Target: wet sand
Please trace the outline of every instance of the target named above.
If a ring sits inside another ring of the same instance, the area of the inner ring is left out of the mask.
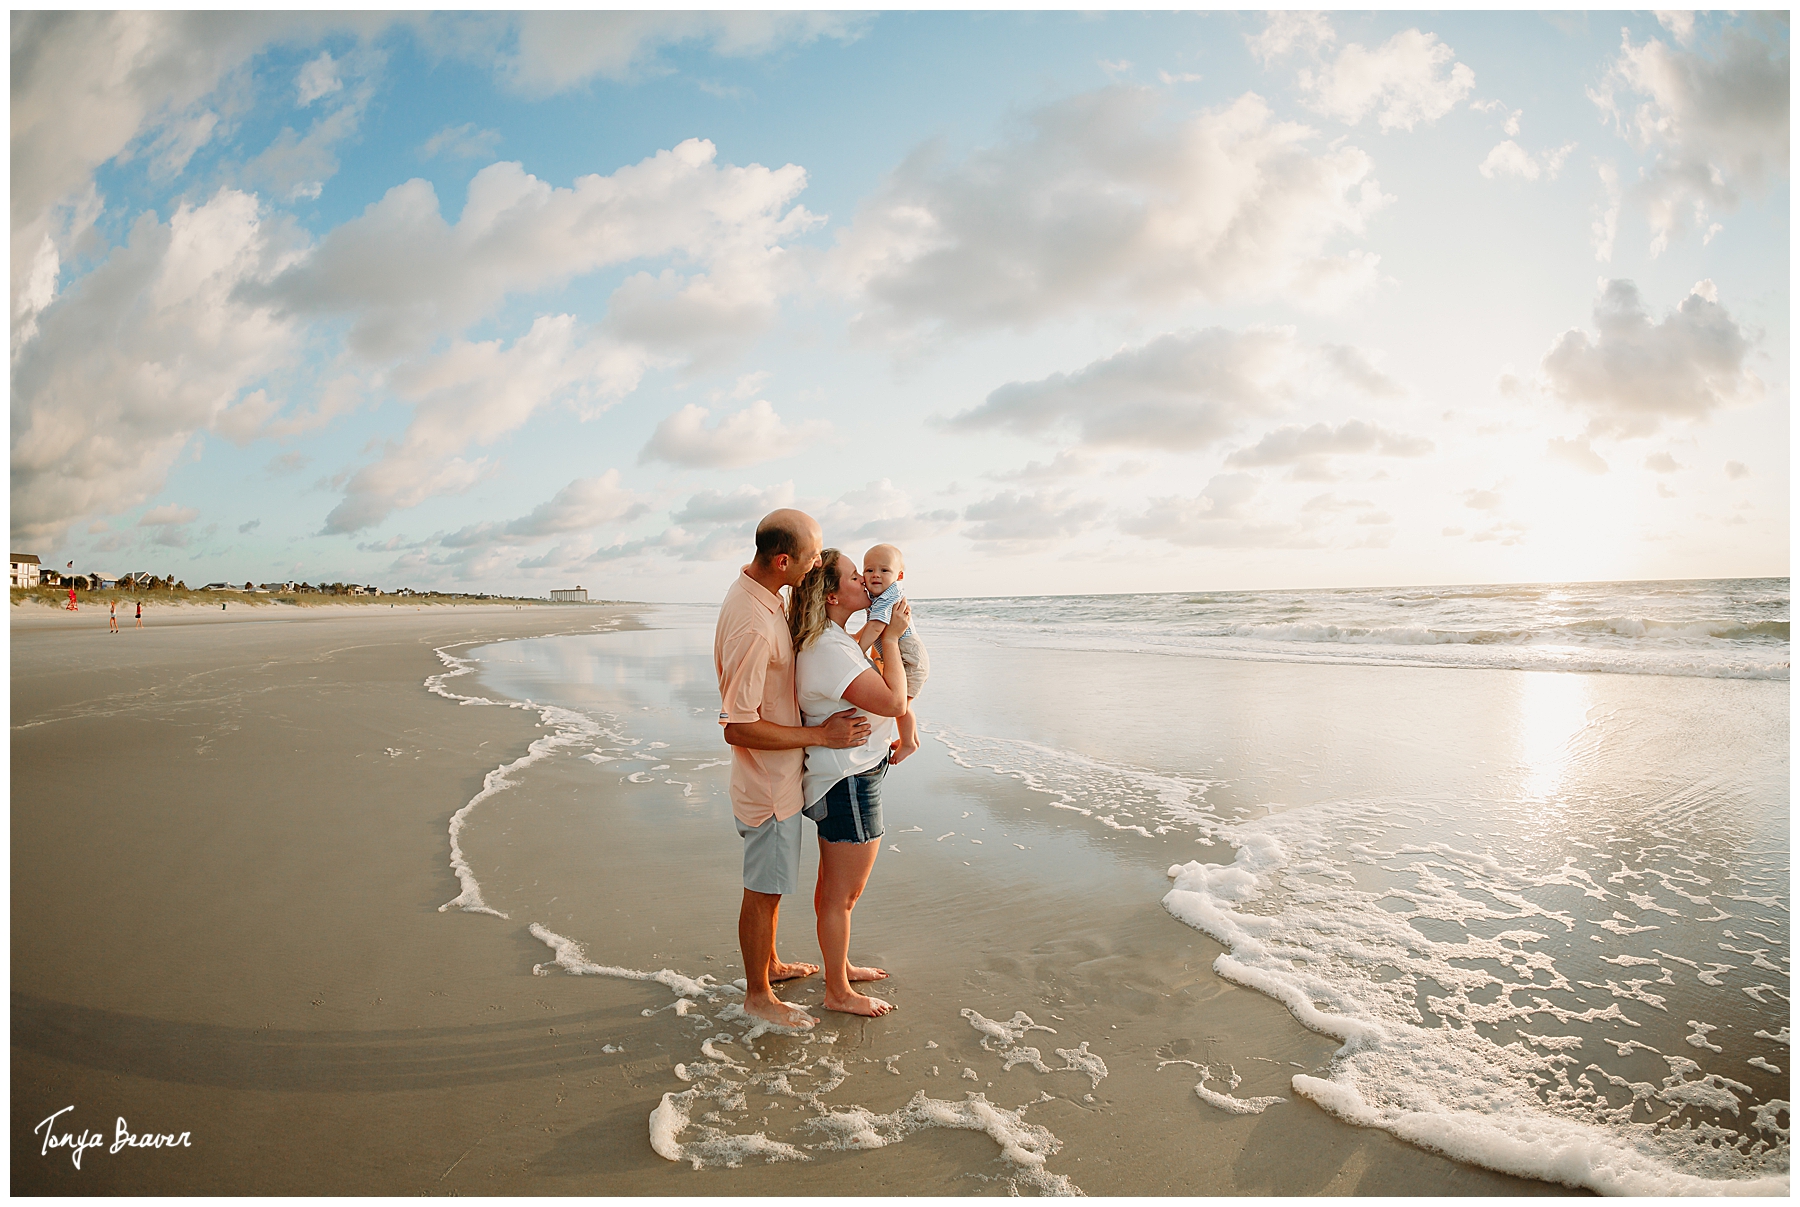
[[[525,709],[458,706],[422,686],[443,668],[432,648],[631,622],[630,609],[591,607],[368,613],[363,609],[237,620],[196,616],[121,634],[16,615],[12,632],[13,1192],[23,1193],[1003,1194],[1009,1166],[982,1133],[931,1129],[875,1152],[814,1152],[811,1160],[696,1170],[653,1153],[646,1121],[709,1028],[674,1014],[662,985],[598,976],[532,975],[553,953],[526,929],[532,920],[583,940],[596,963],[736,977],[737,850],[716,767],[687,776],[692,792],[558,759],[484,804],[463,842],[489,901],[511,917],[437,910],[459,890],[449,865],[448,818],[545,730]],[[1323,1066],[1335,1044],[1300,1027],[1280,1006],[1211,973],[1218,946],[1160,909],[1165,860],[1150,838],[1136,861],[1091,858],[1086,833],[1037,818],[1025,789],[964,774],[934,742],[906,770],[919,833],[890,835],[856,919],[855,954],[897,973],[882,989],[901,1009],[873,1022],[820,1013],[851,1076],[840,1094],[875,1112],[893,1110],[920,1088],[944,1100],[974,1089],[1010,1109],[1050,1092],[1027,1115],[1063,1143],[1048,1165],[1090,1194],[1563,1194],[1563,1190],[1454,1163],[1334,1119],[1284,1088],[1292,1072]],[[1044,1049],[1088,1041],[1110,1068],[1088,1103],[1086,1077],[1000,1066],[957,1010],[1002,1019],[1021,1009],[1058,1032],[1030,1039]],[[1232,1063],[1245,1078],[1238,1095],[1285,1094],[1290,1101],[1259,1116],[1228,1117],[1196,1100],[1191,1067],[1157,1060]],[[712,759],[694,727],[647,708],[631,724],[670,758]],[[76,1170],[66,1150],[42,1154],[31,1125],[69,1104],[56,1129],[105,1133]],[[1016,841],[1066,873],[1050,884],[993,858],[982,877],[953,872]],[[118,1115],[136,1132],[190,1133],[191,1147],[108,1153]],[[782,954],[812,953],[810,901],[796,898],[783,910]],[[933,823],[967,812],[1007,832],[959,849]],[[580,891],[544,900],[543,867],[591,867]],[[674,708],[700,707],[709,685],[685,679]],[[800,1041],[768,1036],[757,1043],[772,1062]],[[791,999],[817,1005],[818,978],[792,986]]]

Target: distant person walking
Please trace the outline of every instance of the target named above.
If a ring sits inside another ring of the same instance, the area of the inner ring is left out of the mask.
[[[109,612],[109,633],[119,633],[119,628],[116,615],[117,607],[117,600],[111,601]]]
[[[136,617],[135,628],[143,629],[143,605],[141,600],[136,602]]]
[[[806,747],[813,744],[836,749],[862,746],[871,731],[870,723],[846,708],[814,728],[804,728],[796,690],[794,650],[779,591],[797,585],[819,561],[823,542],[819,524],[805,513],[783,508],[764,517],[755,532],[756,555],[730,587],[720,609],[715,638],[715,664],[721,697],[719,720],[732,755],[729,794],[736,827],[744,841],[743,894],[739,919],[739,939],[746,980],[745,1013],[787,1027],[810,1027],[817,1020],[775,996],[770,982],[811,975],[821,970],[815,964],[780,961],[775,951],[780,897],[798,890],[802,841],[802,780]]]

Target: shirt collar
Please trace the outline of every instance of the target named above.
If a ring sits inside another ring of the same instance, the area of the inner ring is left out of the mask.
[[[782,604],[779,596],[769,591],[748,574],[749,566],[741,567],[739,585],[751,595],[753,599],[773,613],[782,613]]]

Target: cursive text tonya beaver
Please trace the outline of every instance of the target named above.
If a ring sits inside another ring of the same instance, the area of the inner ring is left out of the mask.
[[[51,1148],[68,1148],[74,1165],[79,1170],[84,1151],[106,1143],[103,1134],[96,1131],[56,1132],[52,1126],[58,1117],[75,1109],[72,1104],[48,1116],[34,1128],[34,1133],[41,1131],[44,1137],[40,1155],[47,1155]],[[128,1147],[139,1148],[191,1147],[190,1132],[133,1134],[124,1117],[118,1116],[114,1140],[107,1152],[115,1154]]]

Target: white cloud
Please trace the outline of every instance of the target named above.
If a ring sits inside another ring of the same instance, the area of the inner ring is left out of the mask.
[[[738,523],[749,520],[758,520],[772,510],[792,506],[794,499],[794,484],[791,480],[762,489],[747,485],[739,486],[729,493],[712,490],[703,490],[691,496],[681,510],[672,514],[671,518],[678,526],[708,523]]]
[[[182,173],[194,154],[211,140],[220,123],[220,115],[211,110],[202,108],[184,114],[167,122],[148,148],[149,163],[146,174],[154,181],[167,180]]]
[[[1162,540],[1181,547],[1316,547],[1318,543],[1304,536],[1300,527],[1293,524],[1257,522],[1246,514],[1247,505],[1259,491],[1258,479],[1249,474],[1226,474],[1214,476],[1200,493],[1192,497],[1172,496],[1151,499],[1145,513],[1120,520],[1118,527],[1127,534]]]
[[[559,401],[597,409],[635,388],[648,363],[641,350],[617,346],[577,328],[573,315],[546,315],[512,343],[455,341],[441,354],[397,367],[387,380],[397,396],[414,403],[413,418],[399,442],[388,441],[379,460],[356,471],[348,480],[344,499],[326,516],[325,533],[351,533],[379,523],[395,510],[412,507],[435,495],[465,491],[493,470],[486,457],[468,461],[462,454],[472,445],[489,445],[524,424],[541,406]]]
[[[1585,436],[1574,439],[1552,438],[1547,442],[1546,456],[1551,460],[1590,474],[1599,475],[1607,473],[1609,468],[1607,462],[1592,449],[1589,438]]]
[[[1724,29],[1706,52],[1677,50],[1654,38],[1634,47],[1626,30],[1619,55],[1601,84],[1588,95],[1636,147],[1656,150],[1656,159],[1634,192],[1645,206],[1653,235],[1651,251],[1654,256],[1692,226],[1707,227],[1709,209],[1734,209],[1744,189],[1759,193],[1771,182],[1785,181],[1789,155],[1789,62],[1786,14],[1752,14],[1745,25]],[[1647,97],[1631,108],[1631,97]]]
[[[1290,331],[1214,329],[1162,336],[1141,348],[1128,349],[1072,373],[1058,373],[1036,381],[1009,383],[991,392],[982,404],[953,418],[952,426],[961,430],[1003,429],[1026,435],[1045,435],[1072,427],[1085,443],[1189,450],[1203,447],[1234,431],[1249,416],[1266,413],[1287,390],[1294,344]]]
[[[1097,460],[1078,449],[1062,450],[1048,464],[1034,460],[1018,470],[991,472],[982,476],[995,481],[1044,482],[1091,476],[1097,468]]]
[[[21,12],[12,19],[12,294],[15,325],[50,301],[44,288],[28,289],[28,282],[46,251],[52,264],[69,250],[70,231],[55,231],[52,210],[91,190],[93,170],[125,149],[153,117],[179,112],[211,90],[221,75],[253,52],[267,25],[235,14],[190,13]]]
[[[630,520],[649,511],[648,505],[632,491],[621,486],[618,470],[610,470],[600,477],[574,480],[524,517],[502,522],[487,521],[467,526],[438,540],[444,548],[485,548],[496,545],[530,544],[549,537],[575,532],[585,532],[611,522]]]
[[[1036,381],[1009,383],[991,392],[982,404],[951,419],[951,427],[961,430],[1002,429],[1029,436],[1045,436],[1071,429],[1086,445],[1138,447],[1184,451],[1202,448],[1238,430],[1247,420],[1272,412],[1306,386],[1339,385],[1370,395],[1392,395],[1398,388],[1354,348],[1329,344],[1315,352],[1300,347],[1288,328],[1254,328],[1242,331],[1210,328],[1164,335],[1139,348],[1128,348],[1073,373],[1058,373]]]
[[[1353,42],[1343,47],[1335,60],[1299,70],[1297,82],[1305,103],[1316,111],[1355,126],[1373,111],[1383,132],[1397,128],[1411,131],[1418,122],[1432,123],[1450,111],[1474,89],[1474,71],[1462,63],[1454,63],[1455,52],[1432,34],[1410,29],[1396,34],[1374,51]]]
[[[1686,468],[1674,459],[1670,453],[1663,451],[1649,455],[1644,462],[1644,467],[1656,473],[1661,474],[1673,473]]]
[[[962,517],[971,524],[962,531],[969,539],[1001,548],[1022,551],[1078,536],[1092,527],[1104,510],[1101,501],[1080,498],[1071,492],[1040,491],[1027,494],[1007,491],[968,505]]]
[[[1659,23],[1674,35],[1678,43],[1684,46],[1692,45],[1695,34],[1695,11],[1679,11],[1657,10],[1655,14]]]
[[[1319,346],[1319,353],[1323,361],[1347,383],[1371,397],[1393,398],[1400,397],[1404,392],[1399,385],[1376,367],[1361,349],[1348,345],[1326,344]]]
[[[30,288],[47,254],[51,263],[66,259],[102,210],[93,183],[93,170],[110,159],[129,157],[140,144],[151,157],[153,178],[180,171],[194,151],[214,135],[218,118],[203,100],[269,42],[313,37],[332,29],[372,33],[392,19],[384,15],[350,13],[144,12],[16,12],[12,24],[12,308],[16,334],[49,299],[41,288]]]
[[[493,154],[501,142],[499,131],[477,128],[472,122],[457,126],[447,126],[433,134],[417,151],[421,159],[430,160],[441,154],[451,158],[481,158]]]
[[[1558,396],[1590,414],[1590,434],[1649,435],[1666,420],[1703,420],[1718,408],[1761,395],[1761,383],[1745,365],[1751,340],[1719,302],[1712,281],[1702,281],[1662,322],[1653,321],[1630,280],[1607,280],[1594,309],[1595,335],[1574,328],[1559,336],[1541,362],[1546,377]]]
[[[1724,467],[1727,478],[1733,480],[1745,479],[1752,475],[1747,465],[1739,461],[1728,461]]]
[[[793,455],[824,436],[831,428],[826,421],[809,421],[792,427],[784,423],[767,400],[758,400],[746,408],[707,425],[708,409],[690,403],[661,422],[638,456],[639,464],[659,460],[695,468],[736,468]]]
[[[1464,492],[1464,505],[1469,508],[1479,510],[1492,510],[1498,508],[1503,501],[1503,496],[1498,493],[1497,489],[1472,489]]]
[[[1527,152],[1510,138],[1492,148],[1478,169],[1484,177],[1511,176],[1533,181],[1543,176],[1554,181],[1577,144],[1571,142],[1555,150],[1533,155]]]
[[[1599,163],[1597,167],[1605,195],[1604,207],[1596,201],[1591,234],[1596,260],[1607,263],[1611,260],[1616,240],[1623,197],[1616,166],[1609,163]]]
[[[1496,524],[1469,537],[1470,543],[1495,542],[1504,547],[1522,545],[1525,539],[1526,526],[1517,522],[1509,521]]]
[[[1324,13],[1317,12],[1276,11],[1269,14],[1267,25],[1259,34],[1246,36],[1246,43],[1254,56],[1267,67],[1275,60],[1300,50],[1314,53],[1335,41],[1335,33]]]
[[[846,493],[823,509],[819,517],[826,532],[827,544],[838,544],[860,562],[862,548],[849,546],[851,542],[919,540],[938,535],[954,527],[959,517],[957,511],[946,509],[922,510],[916,508],[909,494],[885,478]]]
[[[580,176],[570,188],[555,188],[512,163],[490,164],[471,179],[464,209],[454,226],[443,219],[432,185],[421,178],[396,186],[364,213],[329,232],[314,253],[275,283],[271,294],[298,313],[353,315],[349,342],[358,352],[379,357],[422,348],[436,335],[463,330],[509,295],[548,287],[603,267],[670,255],[722,268],[720,282],[704,276],[668,280],[663,289],[702,311],[716,310],[722,297],[732,323],[743,323],[735,307],[747,293],[765,299],[788,268],[780,243],[817,222],[801,207],[788,205],[805,185],[805,170],[792,165],[779,168],[716,166],[713,143],[692,139],[612,174]],[[634,279],[621,290],[622,323],[646,305],[651,287]],[[666,340],[679,334],[649,318],[640,324]]]
[[[1335,428],[1322,422],[1307,427],[1287,425],[1267,433],[1253,446],[1236,450],[1224,460],[1227,466],[1246,468],[1295,464],[1305,459],[1350,454],[1373,454],[1386,456],[1417,457],[1433,451],[1435,445],[1428,439],[1393,431],[1359,419],[1350,419]]]
[[[1171,124],[1161,120],[1168,98],[1160,91],[1120,87],[1083,94],[1031,111],[1003,141],[951,162],[935,144],[912,153],[861,207],[833,253],[832,274],[867,306],[858,324],[879,330],[949,332],[998,327],[1025,328],[1056,315],[1105,305],[1140,311],[1198,297],[1216,301],[1275,295],[1325,304],[1353,295],[1377,279],[1377,258],[1359,250],[1334,252],[1338,238],[1361,235],[1367,218],[1385,203],[1367,154],[1346,145],[1313,152],[1314,130],[1277,119],[1254,93]]]
[[[198,518],[200,513],[197,509],[173,504],[166,504],[147,511],[138,521],[138,526],[162,526],[187,524]]]
[[[512,18],[513,37],[496,61],[497,74],[508,87],[527,96],[545,96],[585,84],[595,78],[624,79],[653,68],[657,50],[688,41],[706,43],[717,56],[750,58],[787,46],[804,45],[825,37],[847,42],[855,38],[871,18],[862,14],[730,11],[722,12],[590,12],[562,11],[521,13]]]
[[[126,510],[159,492],[169,468],[194,433],[215,423],[244,393],[295,356],[299,338],[293,325],[243,297],[243,286],[270,278],[292,255],[297,236],[247,194],[223,189],[202,205],[180,205],[165,224],[147,213],[135,224],[127,241],[41,313],[39,334],[20,351],[13,374],[12,523],[17,539],[52,540],[81,515]]]
[[[527,515],[506,524],[503,529],[507,536],[534,538],[590,529],[612,521],[629,520],[647,511],[648,507],[636,494],[621,485],[619,470],[613,469],[596,478],[576,479]]]
[[[306,107],[323,97],[342,90],[344,86],[337,69],[337,65],[329,52],[322,52],[318,57],[306,63],[296,77],[296,89],[299,106]]]

